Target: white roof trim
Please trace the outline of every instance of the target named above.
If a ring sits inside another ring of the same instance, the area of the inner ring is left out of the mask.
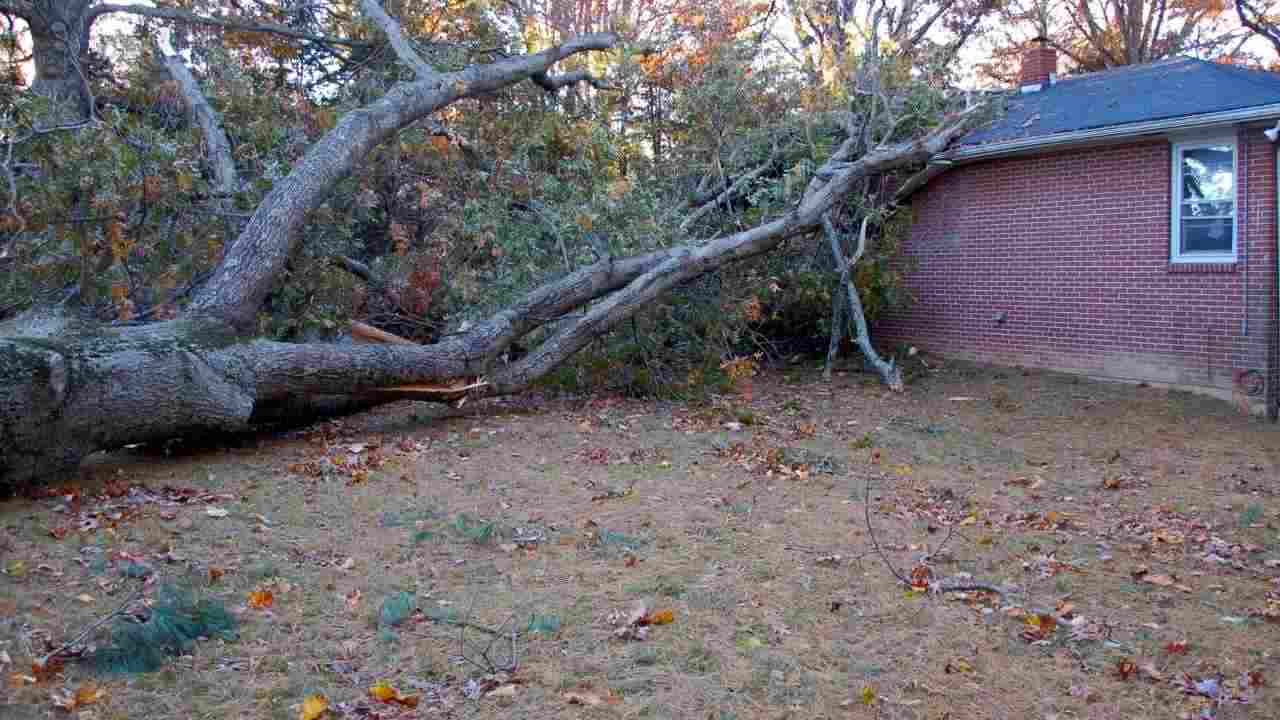
[[[1092,129],[1064,132],[1048,135],[995,142],[976,146],[962,147],[943,153],[939,156],[959,162],[974,161],[1097,141],[1127,138],[1150,134],[1195,129],[1218,125],[1264,120],[1280,117],[1280,103],[1264,105],[1232,110],[1116,125]]]

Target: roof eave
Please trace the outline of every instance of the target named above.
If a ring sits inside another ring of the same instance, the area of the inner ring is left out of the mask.
[[[1102,127],[992,143],[970,147],[961,147],[943,153],[939,156],[959,163],[995,158],[1109,140],[1118,140],[1157,133],[1191,130],[1219,125],[1265,120],[1280,117],[1280,102],[1238,109]]]

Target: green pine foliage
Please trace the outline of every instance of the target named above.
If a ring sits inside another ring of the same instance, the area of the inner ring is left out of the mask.
[[[117,619],[111,631],[111,643],[93,653],[89,658],[93,668],[111,674],[153,672],[160,669],[169,658],[189,652],[198,641],[214,638],[234,639],[237,622],[223,604],[212,598],[202,597],[195,591],[166,586],[160,590],[145,619],[140,620],[130,615]]]

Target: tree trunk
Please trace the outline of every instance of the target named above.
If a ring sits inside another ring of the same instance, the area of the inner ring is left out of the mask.
[[[260,422],[277,420],[282,408],[295,417],[318,403],[333,404],[335,394],[354,396],[354,405],[370,405],[369,391],[415,385],[420,389],[403,396],[450,401],[458,396],[445,384],[435,393],[421,391],[423,384],[482,376],[502,351],[520,337],[592,299],[622,287],[666,258],[666,252],[592,265],[539,288],[469,332],[432,345],[370,345],[292,344],[258,340],[238,335],[231,324],[196,316],[158,324],[120,328],[106,327],[59,313],[29,313],[0,326],[0,487],[73,471],[88,453],[195,432],[245,430]],[[478,394],[493,394],[493,388],[479,383]],[[382,401],[402,397],[394,392],[380,395]]]
[[[35,94],[48,99],[54,104],[53,116],[43,121],[48,124],[54,125],[80,122],[87,118],[92,97],[89,91],[88,78],[82,71],[88,45],[89,29],[86,22],[86,10],[90,0],[56,0],[41,6],[44,13],[33,13],[27,18],[32,42],[32,57],[35,73],[31,89]]]

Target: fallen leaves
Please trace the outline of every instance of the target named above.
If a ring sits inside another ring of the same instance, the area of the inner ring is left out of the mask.
[[[652,626],[660,626],[674,623],[675,619],[674,610],[668,609],[660,610],[650,613],[646,603],[639,601],[633,605],[625,615],[616,611],[610,614],[608,620],[615,628],[613,635],[616,639],[627,640],[643,640],[647,638],[648,628]]]
[[[329,704],[327,698],[323,695],[317,693],[306,698],[302,704],[299,714],[299,720],[317,720],[326,714],[329,709]]]
[[[928,566],[922,565],[918,565],[911,570],[910,579],[911,588],[918,592],[927,592],[930,588],[932,580],[932,571]]]
[[[65,712],[71,713],[105,699],[106,693],[104,689],[91,683],[86,683],[78,688],[74,693],[68,690],[53,693],[51,697],[54,707]]]
[[[561,698],[571,705],[581,705],[589,707],[597,707],[604,704],[605,700],[593,693],[578,691],[569,691],[561,693]]]
[[[1265,605],[1261,608],[1256,608],[1249,611],[1250,616],[1261,618],[1269,622],[1276,622],[1280,621],[1280,590],[1269,592],[1265,600]]]
[[[394,704],[409,708],[415,708],[419,703],[419,696],[415,695],[403,695],[388,683],[384,681],[380,681],[369,688],[368,692],[371,697],[381,702],[388,704]]]
[[[1057,628],[1057,620],[1053,615],[1045,613],[1023,615],[1024,628],[1021,634],[1022,638],[1029,642],[1038,642],[1045,641],[1053,635]]]
[[[248,606],[255,609],[267,609],[271,608],[274,602],[274,596],[272,592],[268,590],[257,590],[250,593],[248,599]]]
[[[1189,593],[1193,592],[1192,588],[1178,581],[1177,577],[1173,575],[1152,573],[1145,565],[1133,570],[1132,577],[1137,581],[1162,587],[1170,587],[1185,593]]]
[[[675,618],[673,609],[664,609],[651,614],[642,620],[642,624],[651,625],[665,625],[674,623]]]
[[[498,687],[485,693],[484,697],[493,699],[502,700],[504,699],[509,700],[517,695],[517,685],[513,684],[506,684]]]

